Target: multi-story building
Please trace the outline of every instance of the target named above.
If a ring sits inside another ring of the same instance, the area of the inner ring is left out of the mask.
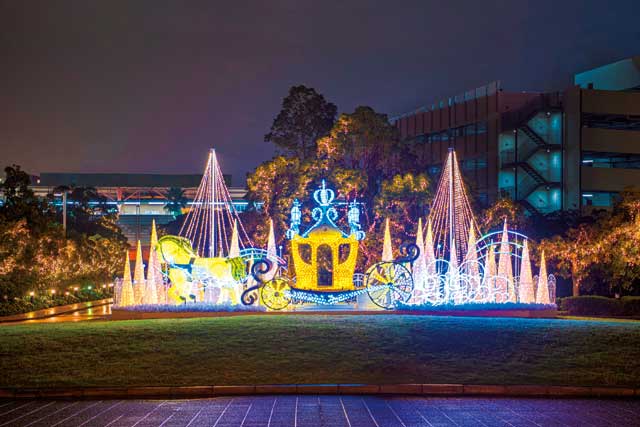
[[[497,82],[391,119],[405,142],[413,145],[421,163],[433,177],[439,173],[449,148],[455,148],[463,172],[477,201],[484,206],[504,194],[523,204],[531,214],[545,214],[560,210],[588,210],[590,206],[605,207],[611,206],[614,196],[627,187],[640,184],[640,56],[575,75],[575,86],[564,91],[551,93],[505,92]]]
[[[43,197],[56,193],[61,187],[92,187],[96,189],[99,195],[105,197],[107,205],[111,205],[118,210],[118,222],[128,239],[129,243],[133,245],[137,240],[141,240],[143,246],[148,245],[151,223],[153,219],[158,224],[167,224],[176,218],[164,207],[168,204],[167,193],[172,188],[182,189],[186,204],[184,211],[189,210],[203,175],[196,174],[182,175],[148,174],[57,173],[43,173],[32,179],[32,188],[36,195]],[[246,188],[231,187],[231,175],[224,175],[225,182],[228,187],[236,210],[244,211],[249,203],[245,200]],[[54,203],[62,203],[60,198]]]
[[[634,57],[578,74],[574,78],[575,86],[564,92],[564,104],[566,145],[564,175],[567,185],[564,197],[566,209],[572,209],[578,206],[586,210],[597,208],[609,207],[617,194],[628,187],[640,187],[640,56]]]

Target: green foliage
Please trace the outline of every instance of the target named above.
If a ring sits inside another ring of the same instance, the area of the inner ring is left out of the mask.
[[[571,278],[573,283],[573,295],[577,296],[583,293],[604,293],[608,295],[637,294],[640,290],[640,191],[629,190],[622,193],[620,199],[611,212],[601,214],[590,222],[583,222],[569,229],[563,234],[541,241],[537,252],[544,250],[548,260],[552,263],[553,270],[563,277]],[[604,291],[602,288],[603,282],[608,287]]]
[[[314,88],[309,88],[303,85],[291,87],[287,96],[283,101],[281,110],[274,120],[269,133],[265,135],[264,140],[275,144],[286,154],[293,155],[304,161],[314,155],[316,150],[316,141],[327,134],[334,122],[337,110],[335,105],[325,100],[324,96],[316,92]]]
[[[576,297],[569,297],[560,299],[560,310],[565,311],[570,315],[583,316],[608,316],[612,317],[619,316],[631,316],[636,317],[640,316],[640,297],[633,297],[611,298],[599,296],[578,296]]]
[[[517,230],[522,232],[529,227],[529,221],[521,205],[515,202],[510,197],[498,199],[490,206],[483,211],[478,217],[479,226],[481,233],[485,234],[491,231],[502,229],[504,221],[507,221],[509,229]]]
[[[561,311],[566,311],[569,315],[586,316],[620,316],[624,314],[622,302],[618,299],[609,298],[600,296],[576,296],[559,299],[559,307]]]
[[[20,298],[16,297],[12,300],[7,300],[0,304],[0,316],[7,316],[45,309],[62,305],[73,304],[81,302],[94,301],[100,299],[108,298],[112,297],[112,288],[107,288],[103,291],[102,289],[93,287],[89,290],[85,288],[78,292],[74,292],[70,291],[69,295],[62,294],[58,294],[54,296],[48,295],[43,296],[25,297]]]
[[[341,115],[332,127],[327,128],[325,132],[315,132],[313,143],[306,143],[303,156],[293,150],[294,156],[278,156],[260,165],[247,179],[249,200],[264,202],[263,213],[249,213],[244,216],[250,221],[245,226],[258,242],[266,242],[268,217],[273,219],[279,244],[283,242],[284,232],[288,227],[290,210],[295,198],[303,202],[303,218],[308,221],[312,203],[306,203],[323,178],[336,190],[338,199],[342,201],[358,200],[363,203],[363,225],[367,233],[375,235],[382,232],[382,225],[386,217],[390,218],[396,244],[415,238],[416,218],[420,215],[425,215],[429,197],[429,181],[426,175],[407,172],[407,167],[402,167],[407,154],[405,149],[399,142],[396,130],[389,122],[386,115],[378,113],[369,107],[359,106],[353,113]],[[380,256],[380,247],[367,244],[376,239],[372,237],[361,244],[360,268]],[[294,110],[296,114],[309,115],[307,119],[295,119],[301,123],[316,120],[315,111],[305,107]],[[274,124],[290,118],[291,111],[283,109]],[[316,156],[308,155],[307,148],[312,146]],[[286,100],[288,108],[293,101],[290,94]],[[291,90],[304,91],[298,87]]]
[[[93,188],[59,189],[69,192],[68,229],[65,235],[50,200],[38,200],[28,187],[28,175],[15,166],[4,169],[8,178],[1,186],[9,201],[0,207],[0,298],[6,303],[25,296],[30,292],[42,294],[54,289],[81,283],[101,284],[111,280],[121,269],[121,258],[126,246],[126,239],[116,223],[116,216],[109,212],[105,203],[89,204],[89,200],[100,200]]]
[[[187,199],[184,194],[184,190],[182,188],[170,187],[165,196],[167,200],[167,202],[164,207],[164,209],[173,215],[178,216],[182,215],[182,211],[187,205]]]

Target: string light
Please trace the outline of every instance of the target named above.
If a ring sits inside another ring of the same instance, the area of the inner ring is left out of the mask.
[[[192,205],[180,230],[179,235],[188,239],[199,256],[204,257],[223,257],[228,255],[231,248],[229,235],[233,229],[234,222],[238,223],[238,240],[241,249],[251,247],[252,243],[240,220],[227,187],[214,149],[211,148],[201,182],[198,188]]]

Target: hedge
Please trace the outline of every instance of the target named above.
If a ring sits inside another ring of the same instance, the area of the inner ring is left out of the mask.
[[[559,306],[561,311],[566,311],[569,315],[592,316],[640,316],[640,297],[624,297],[617,299],[599,296],[579,296],[577,297],[569,297],[560,299]]]
[[[96,300],[111,297],[111,293],[98,290],[84,290],[74,295],[56,295],[55,297],[45,296],[18,298],[12,301],[6,301],[0,302],[0,316],[7,316],[45,309],[63,305],[71,304]]]

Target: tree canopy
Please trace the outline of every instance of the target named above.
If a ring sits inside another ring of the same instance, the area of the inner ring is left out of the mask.
[[[52,199],[38,199],[29,188],[29,176],[16,165],[5,168],[6,178],[1,187],[6,202],[0,208],[0,292],[3,299],[8,300],[25,296],[29,292],[39,290],[45,292],[52,288],[89,283],[98,284],[113,279],[122,269],[122,255],[126,247],[126,239],[117,225],[115,215],[109,212],[105,204],[94,205],[92,201],[99,200],[94,189],[88,188],[69,189],[68,229],[65,237],[61,224],[61,208],[56,210]]]
[[[291,87],[288,94],[283,100],[281,110],[274,120],[270,130],[264,137],[265,142],[273,143],[287,155],[294,155],[303,160],[315,155],[317,140],[326,135],[333,125],[337,112],[337,108],[333,103],[329,102],[313,88],[309,88],[303,85]]]

